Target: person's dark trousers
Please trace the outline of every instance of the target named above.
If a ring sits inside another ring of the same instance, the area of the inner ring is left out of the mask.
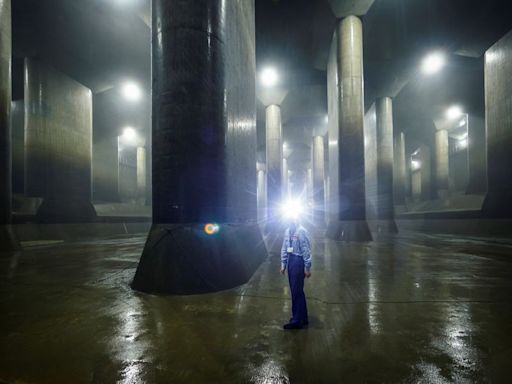
[[[302,256],[293,255],[289,255],[288,262],[288,276],[292,299],[292,318],[290,323],[304,325],[308,324],[308,317],[306,301],[304,290],[304,262]]]

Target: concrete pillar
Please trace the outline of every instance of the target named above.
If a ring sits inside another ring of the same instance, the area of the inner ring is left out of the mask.
[[[188,294],[210,292],[231,288],[247,282],[266,256],[266,250],[257,220],[255,74],[255,51],[254,0],[231,2],[201,0],[193,1],[171,0],[152,0],[152,23],[153,123],[152,127],[153,185],[153,224],[132,284],[133,288],[141,291],[177,294]],[[207,234],[207,223],[218,223],[218,232]],[[281,155],[277,163],[279,183]]]
[[[95,201],[120,202],[119,187],[119,140],[117,136],[116,137],[104,138],[93,143],[93,197]]]
[[[431,159],[430,148],[425,145],[421,145],[419,151],[419,157],[421,166],[420,173],[421,198],[424,202],[432,199],[431,181],[432,176],[431,167]]]
[[[512,218],[512,121],[512,86],[511,82],[512,76],[512,31],[510,31],[489,49],[485,55],[485,97],[487,144],[487,171],[488,181],[487,194],[483,206],[483,213],[486,217],[495,218]]]
[[[314,222],[322,227],[325,223],[324,198],[324,182],[325,178],[324,163],[324,138],[321,136],[314,136],[312,146],[313,150],[312,157],[313,189]]]
[[[466,191],[467,194],[485,194],[487,191],[487,167],[486,144],[486,136],[485,121],[480,116],[470,115],[468,123],[468,163],[469,179]]]
[[[285,161],[283,157],[282,138],[281,111],[280,106],[274,104],[266,107],[266,156],[267,178],[267,195],[268,219],[272,221],[278,217],[279,213],[279,205],[286,193],[285,182],[286,180],[283,166]]]
[[[288,167],[287,158],[283,157],[282,162],[282,179],[281,177],[282,184],[281,189],[282,193],[281,200],[285,200],[289,198],[290,194],[290,184],[289,171]]]
[[[436,130],[435,137],[435,147],[436,151],[435,156],[435,172],[437,191],[439,198],[446,198],[449,188],[449,148],[448,133],[446,129]]]
[[[339,222],[330,224],[326,235],[330,238],[349,241],[370,241],[372,237],[366,221],[365,192],[364,139],[364,98],[363,75],[363,43],[362,22],[358,17],[348,16],[339,22],[336,29],[337,41],[337,72],[339,91],[339,117],[338,121],[339,139],[337,143],[338,157],[337,167],[339,167],[339,200],[338,204]]]
[[[257,165],[257,198],[258,218],[258,222],[260,223],[265,221],[267,216],[267,199],[266,176],[266,167],[264,163],[258,162]]]
[[[37,212],[37,221],[50,223],[85,222],[96,220],[96,212],[91,202],[92,196],[92,94],[91,90],[40,61],[39,59],[25,59],[25,188],[28,196],[43,197],[43,201]]]
[[[396,136],[395,143],[395,154],[394,163],[395,163],[394,174],[395,203],[400,205],[404,205],[406,201],[407,180],[406,173],[406,161],[405,140],[405,136],[403,132],[401,132]]]
[[[308,216],[313,217],[314,209],[313,202],[314,204],[313,185],[313,172],[311,168],[307,168],[306,177],[306,197],[308,208]]]
[[[11,25],[11,0],[0,0],[0,251],[12,251],[19,247],[18,243],[13,233],[11,225],[12,205],[12,160],[11,153],[12,149],[11,134],[11,88],[12,84],[11,69],[12,44]]]
[[[139,204],[145,204],[146,188],[146,147],[137,147],[137,193]]]
[[[384,97],[376,100],[376,125],[377,147],[377,208],[378,228],[379,232],[396,233],[398,230],[394,218],[394,200],[393,177],[394,154],[393,151],[393,110],[392,99],[389,97]]]

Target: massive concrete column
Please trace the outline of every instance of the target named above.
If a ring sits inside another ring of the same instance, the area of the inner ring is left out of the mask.
[[[468,120],[468,161],[469,179],[466,191],[467,194],[485,194],[487,190],[487,167],[486,144],[486,132],[484,119],[479,116],[474,115],[470,115]]]
[[[431,200],[432,196],[431,183],[432,174],[431,169],[431,159],[430,148],[425,145],[421,145],[419,150],[420,172],[421,200],[426,201]]]
[[[404,205],[406,201],[407,182],[406,171],[406,159],[405,140],[405,136],[403,132],[400,132],[395,139],[395,155],[394,164],[395,162],[394,176],[395,202],[400,205]]]
[[[377,147],[377,208],[378,228],[379,232],[396,233],[397,227],[394,218],[394,200],[393,177],[394,154],[393,151],[393,110],[392,99],[388,97],[384,97],[376,100],[376,125]]]
[[[283,157],[282,162],[282,176],[281,183],[282,181],[281,191],[282,193],[281,200],[285,200],[289,198],[290,194],[290,182],[288,165],[288,161],[286,157]]]
[[[332,238],[349,241],[368,241],[372,239],[366,220],[365,193],[364,142],[364,98],[363,75],[363,43],[362,24],[360,19],[354,16],[348,16],[339,22],[336,29],[337,41],[337,72],[339,91],[339,115],[338,124],[339,136],[337,142],[338,157],[337,166],[339,170],[339,212],[339,221],[335,223],[331,222],[326,235]]]
[[[106,137],[93,143],[93,197],[95,201],[120,202],[119,185],[119,138],[117,137]]]
[[[12,84],[11,69],[12,44],[11,31],[11,0],[0,0],[0,251],[9,251],[17,249],[18,245],[11,228],[12,183],[12,162],[11,153],[12,149],[11,134],[11,88]]]
[[[313,190],[314,222],[318,225],[325,226],[324,195],[324,182],[325,178],[324,163],[324,140],[323,136],[314,136],[312,146],[313,150],[312,157]]]
[[[308,216],[313,217],[314,211],[314,207],[313,202],[314,204],[313,185],[313,173],[312,169],[309,167],[307,168],[306,177],[306,199],[308,207]]]
[[[435,147],[436,151],[435,156],[435,172],[437,192],[440,198],[446,198],[449,188],[449,149],[448,132],[446,129],[436,130],[435,137]]]
[[[264,163],[258,162],[257,165],[257,200],[258,218],[258,222],[261,223],[265,221],[267,216],[267,202],[266,171],[266,167]]]
[[[266,107],[266,156],[267,178],[267,199],[268,219],[272,221],[277,218],[278,212],[278,207],[285,193],[284,183],[286,179],[284,176],[283,165],[282,130],[281,119],[281,111],[278,105],[273,104]]]
[[[487,169],[488,183],[487,194],[483,207],[483,213],[485,217],[508,218],[512,217],[512,91],[512,31],[510,31],[487,51],[485,55],[485,98],[487,141]]]
[[[254,1],[166,0],[152,0],[153,124],[152,128],[153,182],[153,224],[132,284],[133,288],[141,291],[180,294],[209,292],[230,288],[246,282],[266,256],[266,250],[256,218],[256,147]],[[217,227],[204,225],[208,223],[218,223]]]
[[[146,166],[147,168],[146,159],[146,147],[137,147],[137,171],[136,169],[137,175],[137,195],[139,204],[145,204],[146,196]]]
[[[92,194],[92,91],[86,87],[37,59],[30,58],[25,61],[25,186],[28,196],[43,197],[43,201],[37,212],[37,219],[42,222],[58,223],[69,222],[86,222],[95,220],[96,212],[91,202]]]

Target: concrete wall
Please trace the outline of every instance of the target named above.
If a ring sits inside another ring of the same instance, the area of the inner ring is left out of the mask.
[[[101,140],[93,144],[93,199],[96,201],[102,201],[115,202],[119,201],[119,168],[118,137],[106,137]]]
[[[512,31],[510,31],[485,53],[485,93],[488,167],[488,194],[483,208],[486,215],[496,217],[512,217],[512,91]]]
[[[377,127],[376,114],[376,107],[374,103],[365,115],[364,127],[365,145],[365,171],[366,207],[367,219],[372,220],[377,219],[377,195],[378,191],[377,182],[377,135],[376,131]]]

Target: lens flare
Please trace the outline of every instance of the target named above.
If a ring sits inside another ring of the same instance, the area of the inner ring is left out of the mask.
[[[204,227],[204,232],[208,235],[213,235],[219,232],[220,228],[218,224],[212,223],[206,223]]]
[[[302,202],[298,199],[291,199],[284,202],[281,206],[281,211],[284,218],[289,219],[298,219],[302,213],[303,213],[304,209]]]

